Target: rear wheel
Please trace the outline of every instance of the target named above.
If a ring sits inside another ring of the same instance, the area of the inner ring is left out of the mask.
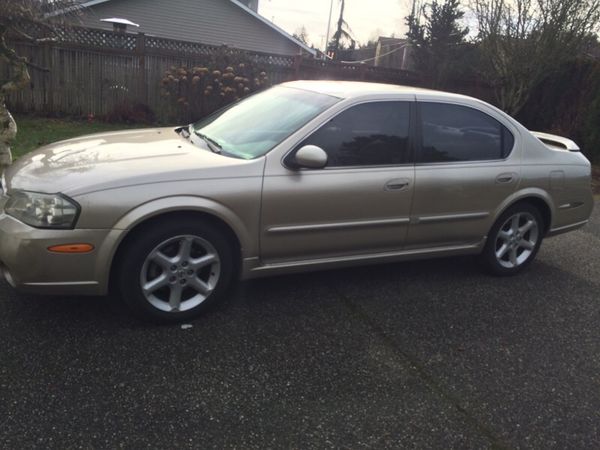
[[[490,231],[482,256],[487,267],[493,274],[506,276],[518,273],[530,264],[536,256],[542,241],[544,232],[543,220],[537,208],[527,203],[521,203],[508,208],[499,218]]]
[[[218,229],[196,220],[185,219],[171,222],[167,220],[155,223],[139,231],[129,243],[125,251],[121,254],[123,259],[119,272],[119,286],[124,299],[127,304],[135,314],[143,319],[158,322],[177,322],[193,318],[201,314],[219,299],[226,291],[234,277],[233,250],[225,237]]]

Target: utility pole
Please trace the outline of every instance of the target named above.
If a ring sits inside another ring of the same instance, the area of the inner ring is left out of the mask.
[[[411,14],[416,20],[417,24],[421,23],[420,22],[421,14],[422,11],[421,0],[413,0],[412,3],[412,9]]]
[[[330,32],[331,16],[332,18],[333,1],[335,0],[331,0],[330,3],[330,7],[328,20],[327,25],[327,30],[325,42],[324,55],[327,55],[327,49],[329,41]]]

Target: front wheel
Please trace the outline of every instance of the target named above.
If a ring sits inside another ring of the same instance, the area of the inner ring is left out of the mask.
[[[136,315],[143,319],[155,322],[171,323],[190,319],[199,315],[220,298],[232,282],[234,273],[233,254],[231,246],[223,234],[213,227],[199,221],[186,219],[171,222],[161,221],[144,228],[136,234],[122,254],[123,258],[119,272],[119,286],[125,302]]]
[[[544,235],[544,224],[538,209],[531,205],[524,203],[511,206],[501,215],[492,228],[488,237],[482,256],[485,263],[490,272],[496,275],[507,276],[517,274],[531,263],[539,250]]]

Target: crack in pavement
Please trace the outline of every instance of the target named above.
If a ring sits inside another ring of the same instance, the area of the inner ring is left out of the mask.
[[[427,386],[447,403],[456,409],[465,419],[467,423],[489,440],[493,449],[509,449],[512,447],[498,437],[492,428],[485,424],[466,408],[461,405],[460,399],[453,394],[431,375],[420,362],[417,357],[400,348],[378,323],[362,308],[351,300],[348,296],[335,286],[333,286],[343,303],[357,320],[368,326],[381,341],[383,345],[387,347],[397,356],[401,357],[423,382]]]

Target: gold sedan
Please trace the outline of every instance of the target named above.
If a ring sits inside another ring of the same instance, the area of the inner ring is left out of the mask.
[[[47,145],[19,160],[3,177],[0,198],[0,270],[11,285],[26,292],[105,295],[113,285],[133,311],[145,319],[164,322],[186,320],[199,314],[224,295],[235,280],[275,274],[431,257],[468,254],[480,255],[487,268],[496,275],[514,275],[532,262],[544,238],[585,226],[593,206],[590,183],[591,165],[572,141],[558,136],[531,132],[492,105],[464,96],[409,87],[347,82],[302,81],[283,84],[254,95],[189,126],[98,134]]]

